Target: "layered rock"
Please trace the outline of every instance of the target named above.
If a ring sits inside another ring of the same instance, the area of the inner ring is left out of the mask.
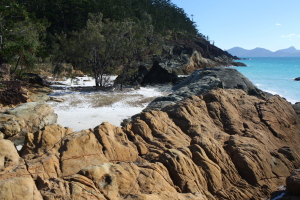
[[[27,134],[25,145],[21,152],[22,158],[19,158],[17,153],[12,144],[4,140],[0,140],[0,147],[7,148],[4,144],[9,143],[12,150],[0,150],[7,153],[0,158],[3,160],[0,183],[1,190],[8,187],[21,191],[15,183],[21,183],[31,188],[27,193],[22,191],[23,197],[51,199],[191,199],[260,199],[266,197],[279,186],[285,184],[285,180],[294,168],[299,168],[300,163],[299,134],[300,126],[298,116],[290,104],[279,96],[274,96],[268,99],[263,99],[252,96],[240,89],[219,89],[207,91],[204,95],[192,96],[157,111],[153,110],[142,113],[124,128],[116,127],[108,123],[103,123],[95,128],[75,133],[70,129],[55,124],[46,126],[33,134]],[[6,184],[15,184],[13,187]],[[9,177],[14,179],[9,182]]]
[[[27,169],[23,159],[19,157],[19,155],[14,145],[10,140],[0,139],[0,195],[1,199],[18,199],[39,200],[43,198],[37,188],[35,183]]]
[[[175,41],[168,41],[163,47],[163,53],[159,60],[161,65],[166,69],[171,72],[178,74],[191,74],[194,70],[198,69],[209,68],[219,66],[247,66],[243,63],[233,61],[237,58],[234,57],[227,52],[220,49],[206,40],[202,38],[197,38],[196,40],[189,38],[184,39],[178,39]]]

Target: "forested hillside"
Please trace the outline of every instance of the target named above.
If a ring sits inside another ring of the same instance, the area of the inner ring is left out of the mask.
[[[11,65],[11,73],[20,75],[25,71],[32,71],[40,63],[51,63],[50,66],[57,72],[61,71],[61,63],[71,63],[75,68],[94,75],[97,86],[102,86],[102,76],[107,73],[121,74],[125,77],[137,68],[139,64],[156,56],[161,56],[164,52],[164,47],[173,41],[182,43],[187,40],[198,45],[204,57],[211,58],[222,55],[224,52],[210,43],[203,34],[199,33],[195,24],[184,11],[169,0],[82,0],[78,1],[72,0],[2,0],[0,4],[1,43],[0,64],[7,63]]]
[[[88,13],[102,13],[104,19],[109,19],[113,21],[122,21],[125,19],[131,19],[137,22],[138,21],[142,20],[145,13],[151,15],[152,19],[152,25],[154,26],[155,32],[164,33],[171,31],[185,31],[193,34],[197,34],[197,30],[194,24],[182,9],[178,7],[169,0],[92,0],[56,0],[52,1],[42,0],[35,0],[29,1],[19,0],[18,3],[25,6],[28,11],[35,14],[38,19],[48,19],[46,20],[52,24],[47,29],[51,34],[64,32],[68,34],[72,31],[81,29],[85,26],[88,19]]]

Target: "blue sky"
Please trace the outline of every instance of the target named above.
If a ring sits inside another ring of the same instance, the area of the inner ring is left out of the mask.
[[[247,49],[252,49],[258,47],[265,48],[274,51],[287,48],[293,46],[300,51],[300,0],[215,0],[170,0],[179,7],[184,9],[189,16],[193,15],[193,21],[195,21],[200,32],[209,37],[210,40],[214,41],[215,45],[222,49],[229,49],[238,46]]]

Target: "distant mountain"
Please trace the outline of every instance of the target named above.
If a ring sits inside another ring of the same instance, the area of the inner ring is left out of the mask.
[[[247,50],[240,47],[235,47],[228,50],[226,51],[229,53],[234,56],[241,57],[239,58],[250,57],[300,57],[300,50],[298,50],[294,47],[290,47],[286,49],[283,49],[273,52],[267,49],[261,48],[256,48],[251,50]]]
[[[300,56],[300,50],[298,50],[294,47],[290,47],[290,48],[279,50],[274,52],[274,55],[278,57],[290,57],[294,56],[296,57]]]

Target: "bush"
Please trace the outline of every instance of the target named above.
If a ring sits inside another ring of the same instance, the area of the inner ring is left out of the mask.
[[[16,105],[20,103],[23,103],[27,101],[27,99],[21,92],[21,85],[20,81],[1,81],[0,83],[1,87],[0,96],[1,103],[4,105]]]

